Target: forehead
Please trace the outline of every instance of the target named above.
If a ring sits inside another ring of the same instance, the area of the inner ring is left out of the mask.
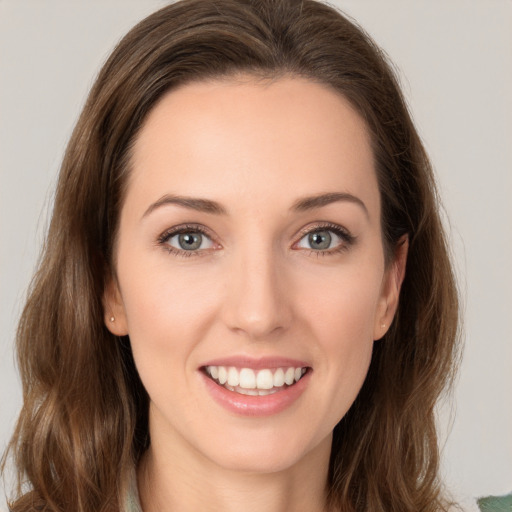
[[[379,200],[370,141],[365,123],[344,97],[326,86],[301,78],[284,78],[274,81],[256,81],[248,78],[243,80],[227,79],[187,84],[166,94],[149,114],[136,140],[132,155],[132,173],[127,193],[147,202],[167,193],[208,197],[222,202],[231,200],[262,206],[269,201],[283,205],[296,197],[333,191],[351,193],[362,197],[377,214]]]

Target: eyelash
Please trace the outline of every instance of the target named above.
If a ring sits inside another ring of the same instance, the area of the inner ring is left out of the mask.
[[[319,223],[313,227],[309,227],[303,230],[299,234],[299,239],[294,245],[298,243],[306,236],[316,232],[327,231],[333,233],[340,238],[342,242],[338,246],[331,249],[323,250],[306,249],[309,255],[313,255],[320,257],[336,255],[346,251],[356,242],[356,237],[348,232],[349,231],[339,225],[327,222]]]
[[[308,253],[317,257],[335,255],[346,251],[355,243],[356,237],[340,226],[332,223],[324,222],[303,230],[299,234],[299,238],[295,245],[301,241],[304,237],[316,232],[329,231],[339,237],[343,241],[338,246],[332,249],[322,250],[317,250],[309,249]],[[187,225],[189,224],[171,228],[160,235],[157,240],[158,244],[171,254],[182,257],[203,256],[208,254],[209,250],[180,250],[171,246],[167,242],[174,236],[186,233],[198,233],[212,239],[208,231],[200,225]]]
[[[169,239],[177,235],[187,233],[199,233],[211,239],[211,237],[207,231],[200,225],[182,225],[170,229],[161,234],[158,238],[158,244],[160,245],[171,254],[183,257],[202,256],[207,253],[204,251],[190,251],[180,250],[168,244]]]

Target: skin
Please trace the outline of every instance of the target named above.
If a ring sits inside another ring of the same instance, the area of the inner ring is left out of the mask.
[[[249,77],[188,84],[167,94],[150,113],[134,146],[131,175],[121,213],[116,252],[116,278],[108,284],[105,299],[105,321],[112,333],[130,336],[135,362],[150,397],[150,425],[151,445],[137,471],[144,512],[177,510],[312,511],[324,509],[332,430],[353,403],[367,374],[374,341],[380,339],[393,319],[404,271],[407,243],[403,244],[390,264],[385,266],[380,217],[380,200],[369,137],[362,119],[342,96],[322,85],[292,76],[266,83]],[[277,414],[264,417],[240,416],[219,406],[206,391],[199,367],[207,361],[233,355],[292,357],[307,362],[312,369],[306,389],[296,402]],[[208,234],[201,247],[186,257],[169,251],[181,249],[176,237],[163,241],[162,233],[182,224],[203,226]],[[167,194],[214,200],[226,210],[225,214],[208,213],[169,203],[154,205]],[[333,238],[328,250],[313,249],[305,231],[325,231],[324,222],[341,226],[353,239]],[[303,211],[290,209],[298,199],[332,192],[350,194],[354,199],[344,199]]]

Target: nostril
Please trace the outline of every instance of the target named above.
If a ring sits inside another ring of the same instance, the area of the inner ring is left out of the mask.
[[[226,288],[228,294],[224,306],[224,322],[233,331],[254,339],[259,339],[276,335],[290,324],[291,312],[286,295],[286,288],[283,281],[283,275],[279,276],[274,266],[275,257],[267,253],[265,263],[259,261],[263,258],[261,254],[258,261],[240,261],[233,271]]]

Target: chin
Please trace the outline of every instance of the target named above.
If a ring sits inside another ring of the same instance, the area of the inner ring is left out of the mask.
[[[300,459],[300,455],[296,454],[291,454],[281,450],[278,454],[267,449],[257,450],[247,450],[241,449],[238,451],[234,452],[220,462],[225,468],[232,471],[248,473],[259,473],[264,474],[281,472],[293,467]]]
[[[248,439],[234,439],[228,440],[216,449],[212,446],[208,448],[210,461],[227,470],[239,472],[269,474],[288,470],[303,463],[307,463],[318,455],[323,454],[325,460],[325,452],[330,453],[332,438],[332,432],[318,442],[313,440],[293,437],[274,432],[273,436],[258,435],[252,436]]]

